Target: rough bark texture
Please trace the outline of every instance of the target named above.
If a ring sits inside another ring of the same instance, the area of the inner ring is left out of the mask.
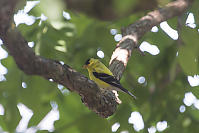
[[[146,32],[150,31],[152,27],[159,24],[160,23],[176,16],[178,16],[185,12],[188,7],[189,7],[193,0],[178,0],[168,4],[163,8],[150,12],[145,16],[136,22],[123,29],[122,28],[122,33],[123,37],[121,41],[117,44],[117,46],[112,55],[110,62],[110,68],[114,74],[115,75],[117,76],[117,79],[120,79],[130,57],[133,49],[138,47],[137,45],[138,41]]]
[[[78,93],[82,98],[82,102],[92,110],[98,114],[102,117],[107,117],[112,115],[116,111],[117,105],[117,101],[113,92],[109,91],[101,92],[95,83],[83,75],[77,72],[73,69],[67,65],[63,65],[56,61],[44,58],[40,56],[35,55],[31,48],[28,47],[27,42],[16,29],[11,27],[11,24],[15,6],[17,0],[0,0],[0,37],[3,41],[9,53],[14,59],[19,68],[27,74],[30,75],[38,75],[43,77],[47,79],[53,79],[54,82],[61,84],[68,88],[70,91],[74,91]],[[164,8],[151,12],[147,15],[128,27],[123,30],[123,39],[118,43],[117,47],[112,55],[110,68],[114,73],[117,78],[120,79],[133,49],[137,44],[138,39],[140,38],[155,25],[159,24],[161,22],[178,15],[182,14],[186,10],[190,3],[190,1],[186,0],[179,0],[169,4]]]
[[[118,104],[112,91],[101,92],[95,83],[80,73],[76,71],[67,65],[63,65],[56,61],[48,59],[35,55],[35,54],[30,47],[28,47],[27,42],[16,29],[13,29],[10,25],[12,19],[14,8],[16,3],[15,0],[1,0],[0,3],[0,16],[0,37],[3,41],[10,55],[12,55],[16,63],[20,69],[29,75],[38,75],[43,77],[47,79],[51,79],[55,82],[63,85],[71,91],[77,92],[82,98],[82,102],[92,110],[98,114],[102,117],[107,117],[112,115],[116,110]]]

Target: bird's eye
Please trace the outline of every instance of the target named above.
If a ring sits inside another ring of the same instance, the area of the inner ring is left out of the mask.
[[[85,65],[89,65],[91,63],[89,62],[90,60],[89,58],[85,63]]]

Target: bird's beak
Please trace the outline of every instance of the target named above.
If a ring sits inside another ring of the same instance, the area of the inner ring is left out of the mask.
[[[87,65],[83,65],[83,67],[81,68],[86,69],[87,67]]]

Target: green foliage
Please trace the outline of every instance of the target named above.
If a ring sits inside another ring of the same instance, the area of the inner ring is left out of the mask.
[[[198,47],[197,42],[199,42],[198,32],[194,29],[192,29],[184,27],[182,31],[182,39],[185,44],[185,46],[180,47],[179,52],[179,62],[182,68],[187,75],[194,75],[194,74],[199,72],[198,65],[198,55],[199,45]],[[191,40],[189,39],[192,38]]]
[[[197,29],[193,29],[183,26],[180,33],[182,43],[172,40],[160,27],[157,33],[148,32],[139,43],[146,41],[159,47],[160,52],[156,57],[146,52],[146,56],[141,56],[137,50],[133,51],[124,74],[121,81],[123,85],[137,96],[137,100],[134,100],[125,94],[119,92],[122,103],[115,114],[107,119],[100,118],[99,116],[89,110],[86,106],[82,104],[81,99],[75,92],[70,92],[62,93],[58,88],[56,83],[48,81],[38,76],[32,76],[24,74],[17,66],[11,56],[0,61],[9,70],[5,76],[7,80],[0,82],[0,104],[2,104],[5,110],[4,115],[0,116],[0,126],[4,131],[15,132],[17,126],[21,118],[17,105],[19,103],[23,104],[33,111],[33,115],[28,123],[28,127],[38,126],[38,124],[52,108],[50,103],[55,101],[58,106],[59,114],[60,118],[54,123],[55,127],[55,132],[62,133],[110,133],[112,124],[120,122],[120,127],[116,133],[127,130],[130,132],[136,132],[132,124],[127,123],[132,111],[138,111],[142,115],[145,126],[140,132],[147,132],[147,127],[156,126],[158,121],[166,120],[169,126],[164,132],[182,132],[186,133],[195,132],[199,130],[198,126],[199,122],[199,110],[192,105],[191,107],[186,106],[186,110],[183,114],[179,112],[179,108],[183,103],[184,93],[191,92],[199,99],[199,86],[191,87],[187,80],[187,76],[198,74],[198,67],[199,35]],[[111,28],[117,29],[120,34],[120,28],[133,23],[140,18],[140,14],[144,14],[143,12],[112,22],[105,22],[88,17],[84,14],[79,14],[66,10],[63,1],[42,0],[41,3],[31,10],[30,14],[34,16],[40,16],[42,12],[49,18],[39,26],[39,19],[33,25],[29,26],[22,24],[17,27],[27,41],[34,41],[35,45],[33,49],[37,55],[64,62],[83,74],[87,75],[88,73],[81,68],[87,58],[93,57],[97,58],[96,52],[100,49],[104,52],[105,58],[102,60],[107,66],[117,42],[114,41],[114,36],[109,33]],[[122,12],[126,11],[125,7],[136,4],[136,0],[132,1],[128,0],[125,2],[118,0],[113,4],[115,8]],[[198,28],[198,1],[196,1],[190,11],[194,13],[197,26]],[[177,18],[167,21],[172,28],[176,29],[177,25]],[[66,20],[62,15],[63,9],[71,14],[71,20]],[[136,81],[140,76],[144,76],[146,80],[145,84],[140,84]],[[187,15],[185,14],[182,22],[184,25]],[[22,87],[22,82],[26,83],[27,87]],[[42,130],[37,132],[45,133],[49,131]],[[166,0],[160,2],[168,2]],[[175,55],[178,51],[178,56]],[[65,91],[67,88],[63,88]]]

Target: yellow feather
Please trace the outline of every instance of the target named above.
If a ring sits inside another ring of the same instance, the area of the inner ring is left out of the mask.
[[[108,88],[106,89],[110,88],[110,85],[101,80],[97,78],[93,75],[93,72],[104,73],[108,74],[113,76],[112,72],[102,63],[98,60],[96,59],[91,58],[90,60],[90,64],[87,68],[89,73],[89,76],[91,80],[95,81],[96,84],[101,88]]]
[[[99,60],[92,58],[88,60],[87,60],[84,66],[84,68],[88,68],[86,69],[88,70],[90,79],[92,80],[101,88],[112,90],[115,90],[124,92],[134,97],[135,99],[135,96],[127,90],[121,86],[121,85],[114,77],[114,76],[110,70],[102,63]],[[97,73],[97,76],[93,74],[93,73]]]

